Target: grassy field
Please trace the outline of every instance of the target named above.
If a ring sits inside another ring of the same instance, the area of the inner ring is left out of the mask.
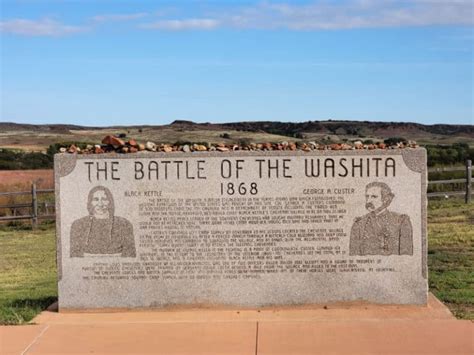
[[[55,255],[55,243],[54,224],[48,224],[35,231],[27,228],[0,227],[0,324],[21,324],[29,321],[39,312],[55,301],[57,297]],[[431,201],[429,208],[429,282],[431,291],[448,306],[458,318],[474,319],[474,204],[466,205],[460,200]]]
[[[34,316],[54,302],[57,298],[56,273],[54,224],[40,226],[42,227],[32,232],[31,228],[25,229],[6,227],[0,228],[0,324],[20,324],[30,321]]]
[[[452,312],[459,318],[474,320],[474,204],[466,205],[460,200],[454,201],[430,201],[428,217],[429,236],[428,259],[430,290],[449,307]]]

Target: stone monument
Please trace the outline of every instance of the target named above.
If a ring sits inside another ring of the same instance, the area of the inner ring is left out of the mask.
[[[136,308],[161,308],[180,305],[245,307],[286,306],[358,301],[386,304],[425,304],[427,300],[426,189],[426,151],[420,147],[388,150],[310,151],[191,152],[81,155],[75,154],[56,154],[55,159],[59,309]]]

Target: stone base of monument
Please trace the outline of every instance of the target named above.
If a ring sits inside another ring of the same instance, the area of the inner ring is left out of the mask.
[[[334,314],[339,314],[345,319],[351,316],[355,319],[366,318],[378,318],[382,316],[390,317],[391,314],[406,317],[448,318],[455,319],[449,309],[439,300],[429,292],[427,305],[411,305],[377,304],[363,301],[359,302],[337,302],[322,304],[292,305],[260,307],[238,307],[221,305],[203,304],[170,306],[159,308],[95,308],[85,309],[63,308],[59,309],[58,302],[52,304],[39,316],[35,320],[41,320],[43,315],[50,317],[62,317],[53,315],[59,313],[67,317],[97,315],[114,314],[147,315],[162,318],[176,313],[182,315],[186,313],[199,315],[199,311],[226,317],[229,313],[239,315],[241,319],[243,314],[254,314],[259,316],[266,315],[277,315],[282,313],[291,312],[298,314],[305,319],[315,316],[319,319],[333,319]]]
[[[400,319],[421,320],[457,320],[450,310],[439,300],[433,294],[429,293],[427,306],[411,305],[382,305],[363,302],[359,303],[338,303],[315,305],[255,308],[236,308],[196,307],[186,306],[161,309],[83,309],[76,310],[64,309],[58,312],[57,303],[52,304],[47,310],[36,317],[33,322],[38,324],[59,322],[89,323],[96,320],[100,322],[110,322],[131,321],[142,322],[205,321],[273,321],[282,320],[305,321],[315,320],[319,321],[330,320],[379,320],[383,319],[390,320]]]
[[[351,354],[406,354],[410,353],[439,354],[472,354],[474,350],[472,339],[474,332],[474,324],[469,321],[456,320],[446,307],[431,294],[427,306],[354,305],[318,307],[233,310],[184,309],[169,311],[147,311],[71,313],[44,312],[34,319],[35,325],[27,327],[0,327],[1,354],[25,353],[32,354],[70,353],[131,354],[145,353],[162,354]]]

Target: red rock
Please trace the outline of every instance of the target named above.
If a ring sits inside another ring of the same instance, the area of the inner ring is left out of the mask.
[[[297,147],[295,143],[289,143],[288,146],[289,150],[292,150],[293,151],[297,149]]]
[[[130,152],[131,153],[136,153],[138,150],[138,148],[132,146],[132,148],[131,146],[129,150]]]
[[[385,144],[381,142],[379,143],[378,144],[378,148],[381,149],[385,149],[386,148],[386,144]]]
[[[130,145],[132,147],[138,147],[138,143],[133,139],[131,139],[128,141],[128,145]]]
[[[94,153],[96,154],[100,154],[104,153],[104,150],[99,146],[95,146],[94,149]]]
[[[77,153],[78,149],[74,144],[72,145],[68,148],[68,152],[71,153]]]
[[[114,146],[115,148],[124,146],[125,144],[125,142],[121,139],[117,137],[111,135],[107,135],[102,141],[103,144]]]

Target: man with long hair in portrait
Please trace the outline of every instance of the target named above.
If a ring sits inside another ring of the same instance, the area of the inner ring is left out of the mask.
[[[120,217],[114,215],[115,211],[113,196],[108,188],[101,186],[96,186],[89,193],[87,207],[89,215],[74,221],[71,228],[70,251],[71,257],[83,257],[89,255],[103,255],[127,257],[136,257],[136,251],[132,225],[127,219]]]

